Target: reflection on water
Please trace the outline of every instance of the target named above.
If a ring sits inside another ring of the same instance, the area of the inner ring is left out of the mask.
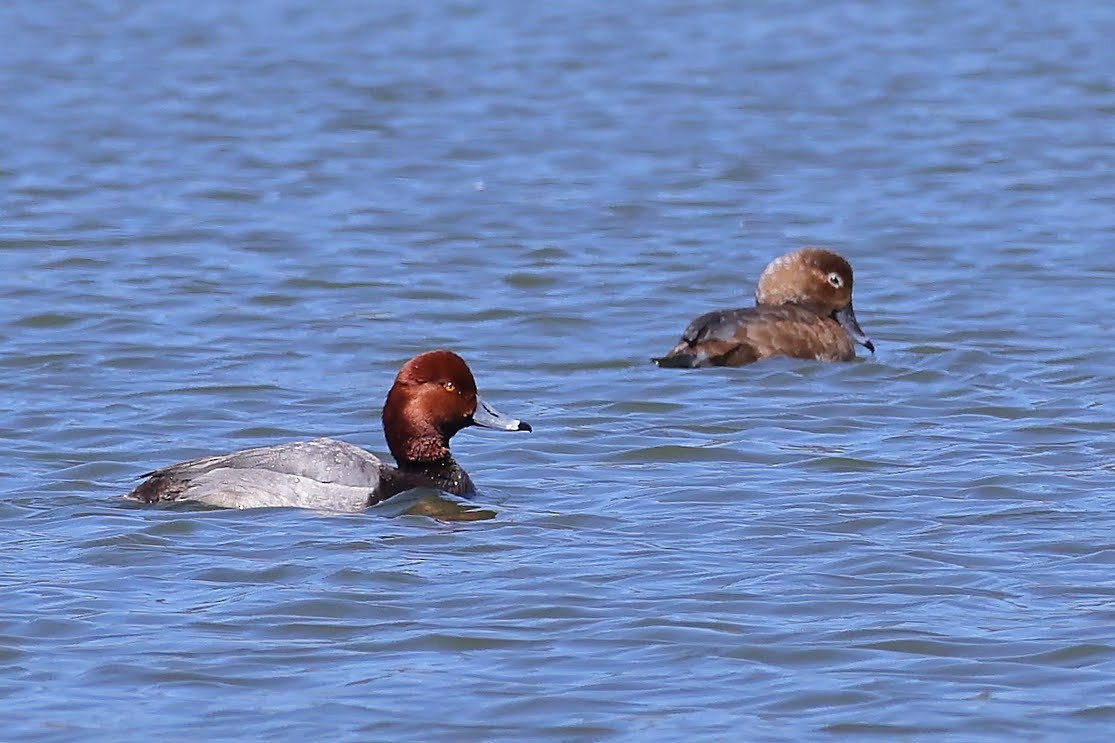
[[[436,490],[424,489],[417,489],[392,498],[376,506],[374,510],[374,514],[395,517],[402,515],[413,516],[423,516],[446,522],[459,521],[475,521],[496,518],[496,511],[486,508],[463,499],[447,495]]]

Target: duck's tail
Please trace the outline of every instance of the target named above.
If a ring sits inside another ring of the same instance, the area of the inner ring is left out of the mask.
[[[661,368],[695,368],[697,364],[696,356],[692,354],[674,354],[661,357],[650,359]]]

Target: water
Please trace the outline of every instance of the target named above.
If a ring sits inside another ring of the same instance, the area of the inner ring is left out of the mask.
[[[7,4],[1,12],[0,263],[0,492],[0,717],[8,740],[422,740],[1107,739],[1115,718],[1115,517],[1111,517],[1115,218],[1115,8],[1095,3],[640,2],[632,5],[447,1],[421,3],[104,2]],[[535,425],[534,434],[460,433],[454,451],[483,491],[475,505],[488,520],[454,522],[411,513],[433,493],[413,493],[360,516],[141,508],[117,499],[147,468],[203,454],[328,433],[385,453],[377,415],[393,375],[409,355],[439,346],[462,353],[492,404]],[[680,373],[651,366],[696,313],[747,304],[757,275],[771,257],[806,243],[838,249],[855,265],[858,318],[879,347],[875,358],[834,366],[777,359],[744,369]]]

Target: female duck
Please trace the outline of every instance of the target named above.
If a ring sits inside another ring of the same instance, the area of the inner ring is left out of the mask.
[[[691,368],[715,366],[741,366],[773,355],[824,361],[849,361],[856,357],[854,343],[858,343],[874,353],[874,345],[858,324],[852,305],[853,272],[850,264],[838,254],[815,248],[803,248],[777,258],[767,266],[760,278],[755,296],[756,307],[711,312],[700,316],[691,322],[674,348],[663,357],[653,360],[661,367]]]
[[[144,474],[148,478],[124,497],[144,502],[191,501],[226,508],[300,507],[334,511],[359,511],[403,491],[426,485],[455,495],[471,495],[475,490],[472,480],[450,455],[449,439],[461,429],[473,425],[507,431],[532,431],[529,424],[500,414],[479,398],[474,378],[465,361],[451,351],[437,350],[415,356],[401,368],[387,397],[382,415],[385,437],[398,466],[393,467],[353,444],[327,438],[238,451],[229,454],[186,461]]]

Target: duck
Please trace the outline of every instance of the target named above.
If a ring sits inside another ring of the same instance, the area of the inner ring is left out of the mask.
[[[805,247],[780,256],[769,263],[761,275],[756,290],[754,307],[713,311],[699,316],[690,323],[675,346],[663,356],[651,359],[662,368],[739,367],[770,357],[782,356],[828,362],[849,361],[856,359],[855,344],[862,345],[873,354],[876,346],[859,325],[852,305],[853,271],[849,262],[836,252],[813,247]]]
[[[476,494],[472,479],[451,455],[449,440],[460,430],[473,426],[502,431],[533,431],[529,424],[502,414],[479,397],[473,374],[466,362],[454,352],[440,349],[415,355],[401,367],[386,398],[382,413],[383,429],[395,466],[356,445],[329,437],[243,450],[176,463],[140,475],[146,479],[123,497],[140,503],[193,502],[221,508],[299,507],[324,511],[359,512],[402,492],[420,487],[432,487],[452,495],[467,497]]]

